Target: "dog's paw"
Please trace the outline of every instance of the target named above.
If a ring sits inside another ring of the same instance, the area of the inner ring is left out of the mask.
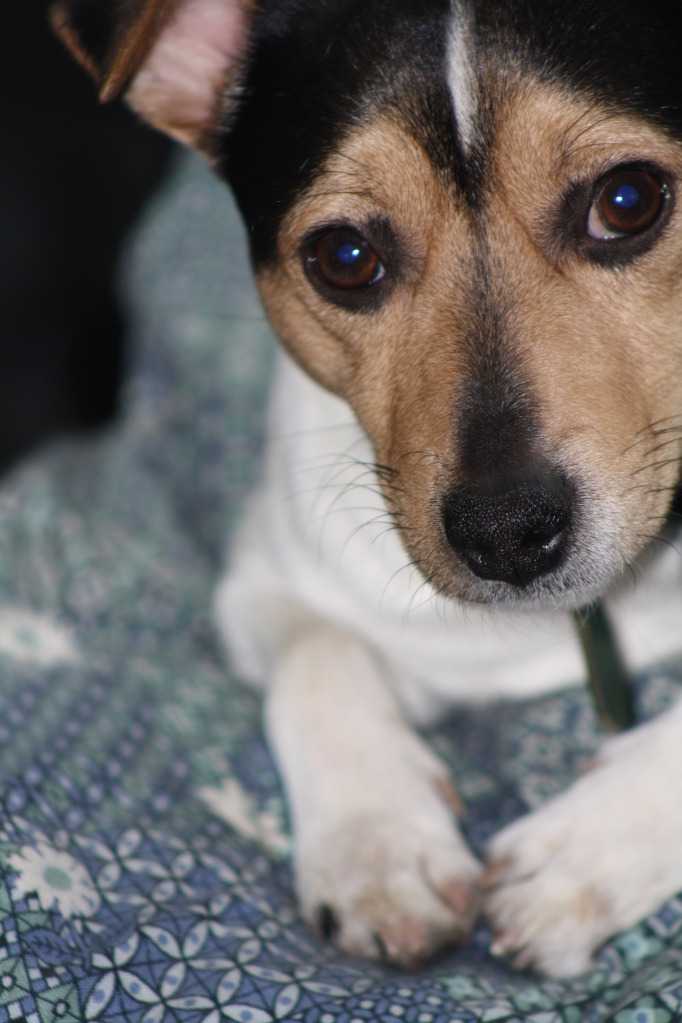
[[[494,838],[489,849],[489,865],[482,882],[486,894],[484,908],[494,933],[493,953],[510,956],[518,968],[532,967],[551,977],[569,977],[589,970],[594,951],[608,938],[644,917],[682,887],[682,860],[678,854],[682,835],[682,813],[670,770],[664,734],[656,743],[656,728],[652,726],[609,742],[595,767],[558,798],[507,827]]]
[[[478,911],[480,867],[457,832],[455,823],[439,811],[431,821],[423,806],[414,814],[356,816],[342,822],[333,830],[318,835],[313,842],[305,842],[299,852],[297,870],[299,895],[306,919],[323,938],[330,940],[348,954],[381,959],[408,968],[419,964],[444,945],[457,944],[468,935]]]
[[[619,927],[610,899],[610,884],[600,877],[596,877],[591,858],[602,855],[589,841],[585,844],[557,821],[537,820],[537,813],[502,834],[493,846],[491,863],[482,881],[485,894],[485,912],[493,930],[492,954],[509,957],[517,969],[533,968],[550,977],[568,977],[588,971],[594,949]]]

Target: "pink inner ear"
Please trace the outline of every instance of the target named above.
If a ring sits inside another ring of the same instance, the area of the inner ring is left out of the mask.
[[[246,44],[246,0],[180,0],[176,11],[160,35],[142,69],[135,79],[126,97],[134,109],[153,124],[181,141],[197,145],[210,129],[217,112],[219,96]]]

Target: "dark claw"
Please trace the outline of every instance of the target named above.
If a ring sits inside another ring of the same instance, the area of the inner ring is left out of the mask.
[[[337,935],[339,930],[339,923],[336,915],[330,906],[326,904],[322,904],[318,909],[317,920],[318,929],[321,936],[324,941],[333,941]]]

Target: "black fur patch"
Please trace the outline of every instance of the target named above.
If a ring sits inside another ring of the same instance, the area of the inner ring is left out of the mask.
[[[682,35],[682,6],[675,0],[668,0],[652,5],[636,0],[507,0],[471,0],[477,25],[477,37],[484,53],[494,55],[500,68],[514,62],[546,80],[589,95],[602,104],[635,112],[665,125],[677,134],[682,134],[682,80],[680,74],[679,42]]]
[[[345,132],[377,111],[392,109],[418,134],[436,167],[449,175],[457,165],[454,123],[444,73],[449,7],[449,0],[432,0],[426,4],[412,0],[340,0],[303,3],[299,0],[266,0],[254,28],[252,61],[245,80],[242,103],[229,138],[225,142],[222,167],[235,192],[249,232],[255,264],[273,258],[279,223],[298,195],[310,184],[324,159],[337,147]]]
[[[470,308],[474,311],[466,336],[467,373],[464,391],[457,396],[455,428],[459,458],[459,477],[468,483],[475,484],[485,490],[488,485],[504,491],[506,479],[510,488],[530,471],[541,455],[537,448],[537,415],[514,353],[513,333],[503,296],[489,284],[492,275],[483,241],[479,247],[479,256],[472,281]]]

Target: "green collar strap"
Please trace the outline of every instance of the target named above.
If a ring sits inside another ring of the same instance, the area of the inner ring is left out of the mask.
[[[600,601],[585,609],[573,613],[573,617],[584,654],[587,670],[588,684],[598,719],[603,729],[609,732],[618,732],[632,727],[635,723],[634,699],[627,670],[611,623]]]

